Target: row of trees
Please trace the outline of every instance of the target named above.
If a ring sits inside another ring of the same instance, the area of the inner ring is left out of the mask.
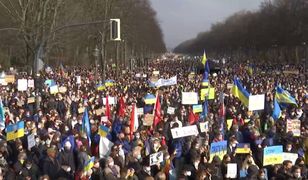
[[[127,65],[130,58],[144,58],[166,50],[163,40],[163,35],[156,18],[156,14],[147,0],[51,0],[0,0],[0,64],[7,66],[12,65],[26,67],[24,66],[32,67],[34,60],[38,57],[50,64],[57,65],[61,63],[75,65],[84,63],[89,64],[96,63],[95,59],[102,63],[113,63],[119,65]],[[121,19],[121,41],[118,42],[110,41],[110,33],[109,19],[116,18]],[[98,57],[94,57],[94,49],[99,49]]]
[[[245,58],[252,58],[258,60],[263,59],[267,61],[270,60],[282,61],[293,60],[301,61],[306,53],[306,42],[308,42],[308,0],[267,0],[262,3],[259,10],[255,12],[245,11],[239,12],[231,16],[224,21],[213,25],[210,31],[200,33],[196,38],[184,42],[175,48],[176,53],[177,52],[192,54],[201,54],[205,50],[214,56],[215,56],[219,53],[225,56],[235,56]]]

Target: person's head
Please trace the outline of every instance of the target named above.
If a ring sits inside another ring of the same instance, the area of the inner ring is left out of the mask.
[[[292,170],[292,173],[295,178],[300,178],[301,176],[301,168],[298,166],[294,166]]]
[[[305,166],[305,159],[303,157],[299,157],[299,159],[298,157],[295,163],[295,165],[302,167]]]
[[[47,154],[49,157],[54,159],[56,156],[56,150],[52,147],[47,149]]]
[[[292,143],[290,142],[289,141],[286,145],[286,149],[287,151],[291,151],[292,149]]]
[[[265,169],[264,171],[264,169],[260,169],[258,175],[259,179],[264,180],[262,179],[266,179]]]
[[[231,162],[231,157],[227,154],[223,156],[223,163],[225,163],[226,164]]]
[[[155,178],[153,179],[158,180],[166,180],[167,178],[165,174],[166,173],[160,172],[158,172],[155,176]]]
[[[108,157],[106,162],[108,167],[113,167],[114,165],[114,161],[112,157]]]
[[[288,160],[284,160],[286,161],[283,161],[283,166],[286,171],[287,171],[291,170],[292,166],[292,161]]]
[[[72,145],[71,144],[69,141],[66,141],[64,145],[65,150],[69,151],[70,150]]]

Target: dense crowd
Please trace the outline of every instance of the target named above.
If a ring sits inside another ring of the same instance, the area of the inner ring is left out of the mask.
[[[44,180],[69,179],[89,179],[96,180],[103,179],[110,180],[117,179],[148,180],[181,179],[198,180],[205,179],[209,180],[228,179],[228,164],[236,162],[236,176],[232,179],[297,179],[308,179],[308,92],[303,66],[271,66],[254,64],[253,73],[247,71],[247,65],[230,62],[219,64],[220,70],[216,70],[209,75],[209,85],[215,88],[215,98],[208,101],[207,112],[194,113],[191,105],[182,105],[182,92],[200,92],[202,85],[203,73],[196,70],[192,73],[193,66],[191,61],[171,58],[166,60],[153,60],[148,67],[136,68],[132,70],[126,69],[117,74],[112,66],[107,68],[106,78],[114,82],[100,89],[95,81],[96,77],[101,77],[100,70],[96,76],[94,68],[76,67],[55,68],[51,71],[41,71],[39,75],[35,77],[35,88],[29,88],[25,91],[17,91],[17,78],[33,79],[27,75],[15,74],[16,82],[1,86],[1,98],[4,109],[4,119],[6,127],[21,121],[25,122],[23,137],[7,141],[7,128],[2,128],[0,143],[0,179],[40,179]],[[230,87],[235,76],[239,78],[249,93],[254,94],[265,94],[265,101],[264,110],[250,111],[239,99],[232,95]],[[283,160],[280,164],[263,165],[263,158],[264,148],[282,144],[284,152],[297,154],[297,159],[292,160]],[[279,85],[288,91],[296,100],[297,105],[289,104],[282,107],[281,116],[276,120],[272,116],[274,106],[275,88]],[[147,116],[154,113],[156,104],[145,104],[145,97],[149,94],[157,95],[161,106],[157,124],[149,126],[144,123]],[[177,75],[177,85],[158,87],[150,87],[149,83],[153,76],[153,71],[159,71],[158,78],[167,79]],[[199,135],[173,138],[171,129],[184,127],[197,124]],[[227,141],[227,153],[220,157],[216,156],[210,158],[210,147],[213,142]],[[134,105],[145,110],[138,115],[139,127],[131,133],[131,116]],[[300,135],[296,136],[287,130],[287,120],[301,120]],[[66,87],[66,91],[50,94],[50,84],[43,83],[48,79],[53,80],[58,87]],[[91,131],[89,136],[84,130],[84,111],[88,112]],[[243,143],[250,144],[249,153],[236,153],[237,145]],[[163,160],[155,164],[151,164],[150,155],[162,151]],[[29,149],[28,137],[33,133],[35,140],[35,145]],[[32,97],[40,97],[39,108],[35,103],[26,101]],[[98,133],[101,125],[109,129],[104,137]],[[201,133],[199,125],[204,122],[208,123],[207,131]],[[103,98],[115,97],[115,103],[108,104]],[[298,70],[298,74],[284,73],[285,70]],[[174,113],[168,113],[168,107],[175,107]],[[230,128],[226,121],[231,119],[232,123]],[[75,79],[81,76],[80,83]],[[224,99],[220,98],[223,93]],[[200,99],[198,103],[203,104]]]

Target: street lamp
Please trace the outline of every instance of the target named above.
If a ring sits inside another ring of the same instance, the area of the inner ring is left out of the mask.
[[[99,50],[97,46],[96,46],[94,50],[95,64],[95,83],[97,83],[97,76],[98,78],[97,73],[98,60],[99,54]]]

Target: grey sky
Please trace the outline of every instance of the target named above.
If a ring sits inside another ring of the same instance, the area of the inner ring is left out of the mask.
[[[223,20],[234,13],[243,10],[258,10],[260,3],[265,0],[150,0],[152,4],[152,7],[156,10],[158,19],[164,34],[164,37],[167,48],[173,48],[183,41],[193,38],[200,32],[207,30],[209,30],[212,24]]]

